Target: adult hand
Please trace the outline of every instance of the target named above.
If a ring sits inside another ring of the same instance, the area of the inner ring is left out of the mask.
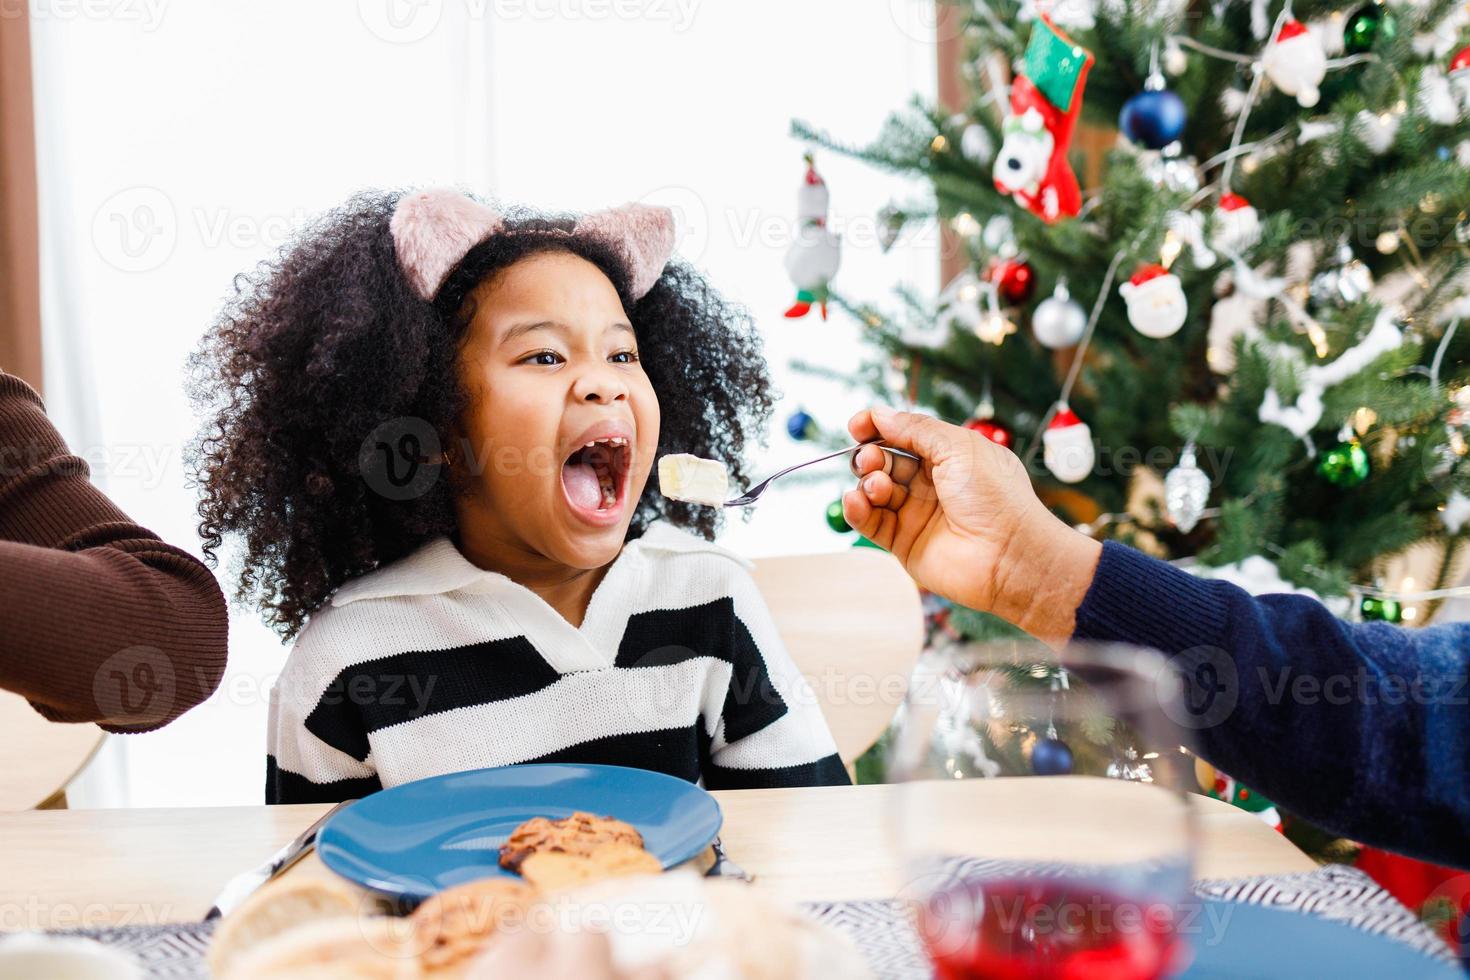
[[[919,462],[885,453],[877,446],[864,446],[853,459],[860,485],[843,496],[844,515],[851,526],[896,557],[921,586],[969,608],[996,613],[1047,642],[1063,642],[1072,634],[1075,610],[1085,595],[1101,552],[1101,545],[1061,523],[1036,497],[1023,464],[1015,454],[978,433],[922,415],[900,412],[882,406],[860,412],[848,424],[853,437],[861,441],[881,437],[886,445],[918,455]]]

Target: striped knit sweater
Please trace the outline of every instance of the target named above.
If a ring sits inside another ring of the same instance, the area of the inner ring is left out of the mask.
[[[403,559],[343,585],[301,632],[271,695],[266,800],[270,803],[338,801],[435,774],[526,762],[606,763],[663,771],[715,789],[845,783],[848,779],[812,692],[790,658],[742,558],[669,525],[656,523],[624,548],[594,592],[581,627],[573,626],[531,590],[468,562],[448,538],[435,539]]]

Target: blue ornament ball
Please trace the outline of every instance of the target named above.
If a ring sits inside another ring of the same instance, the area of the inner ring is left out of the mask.
[[[802,441],[812,438],[816,434],[817,425],[813,417],[803,410],[799,409],[787,419],[786,428],[790,437],[795,440]]]
[[[1436,151],[1436,154],[1439,160],[1444,161],[1451,159],[1452,153],[1448,146],[1439,146]]]
[[[1130,98],[1125,102],[1119,117],[1119,128],[1129,140],[1150,149],[1158,150],[1178,140],[1182,134],[1186,121],[1186,108],[1182,99],[1175,93],[1166,89],[1144,91]]]
[[[1037,741],[1032,750],[1031,763],[1034,774],[1045,776],[1071,774],[1073,767],[1073,755],[1066,743],[1056,738],[1042,738]]]

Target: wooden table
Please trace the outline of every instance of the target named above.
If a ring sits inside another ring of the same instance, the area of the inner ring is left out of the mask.
[[[0,814],[0,931],[189,921],[202,916],[227,878],[264,860],[327,809],[324,804],[265,807],[32,811]],[[888,817],[899,786],[869,786],[715,792],[724,813],[722,836],[729,857],[757,877],[758,886],[788,902],[868,898],[895,894],[899,879]],[[1110,819],[1097,804],[1103,791],[1159,792],[1147,787],[1082,777],[1054,779],[996,779],[934,784],[950,806],[982,838],[1016,846],[1068,849],[1046,822],[1077,828],[1076,838],[1106,836]],[[1255,816],[1213,799],[1191,798],[1199,835],[1196,875],[1211,878],[1312,870],[1314,863]],[[330,874],[312,854],[289,874]]]

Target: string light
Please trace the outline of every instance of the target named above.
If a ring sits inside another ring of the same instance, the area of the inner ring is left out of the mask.
[[[1161,264],[1167,271],[1184,249],[1181,237],[1171,228],[1166,231],[1161,251]]]
[[[1313,345],[1316,355],[1319,359],[1327,357],[1330,350],[1328,339],[1324,330],[1315,320],[1309,319],[1306,326],[1308,338]]]
[[[1360,437],[1365,436],[1367,432],[1377,420],[1377,414],[1371,407],[1363,406],[1356,409],[1351,418],[1354,431]]]
[[[966,238],[973,237],[980,232],[981,226],[975,217],[968,212],[961,212],[952,219],[951,226],[956,233]]]
[[[981,340],[998,346],[1002,344],[1007,336],[1014,334],[1017,330],[1016,325],[999,312],[991,311],[982,315],[981,319],[975,330],[976,336]]]
[[[931,142],[931,152],[938,153],[944,152],[948,145],[948,139],[942,134],[937,134]]]
[[[975,335],[982,341],[998,346],[1002,344],[1007,336],[1015,333],[1017,329],[1016,325],[1004,316],[1001,311],[998,296],[998,283],[986,283],[984,288],[985,308],[974,328]],[[967,290],[971,290],[973,283],[967,282],[960,292],[961,297],[965,299]],[[978,287],[973,288],[978,292]]]
[[[1394,231],[1383,231],[1377,237],[1375,243],[1377,250],[1382,254],[1388,255],[1398,250],[1400,242],[1400,236],[1398,232]]]

